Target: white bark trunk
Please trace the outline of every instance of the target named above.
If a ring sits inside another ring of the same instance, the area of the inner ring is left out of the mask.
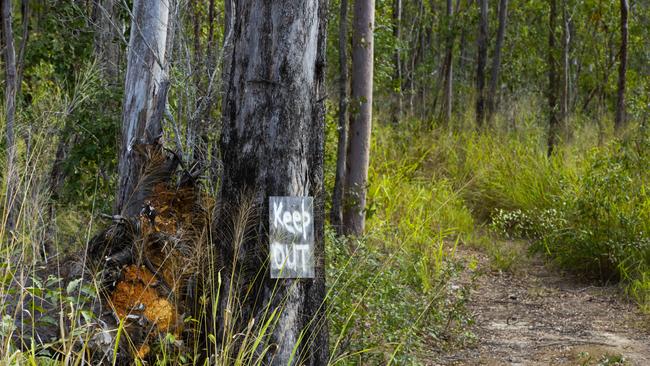
[[[169,2],[165,0],[157,1],[135,0],[133,6],[131,30],[129,44],[123,108],[123,121],[121,133],[121,148],[119,158],[119,180],[115,212],[133,216],[140,209],[141,197],[136,197],[133,193],[140,175],[141,163],[133,150],[134,145],[140,143],[153,143],[161,134],[162,130],[160,121],[164,107],[167,88],[166,77],[164,69],[169,10]]]

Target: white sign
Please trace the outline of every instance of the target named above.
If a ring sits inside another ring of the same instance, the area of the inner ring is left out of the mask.
[[[314,278],[314,254],[313,248],[314,244],[313,221],[313,197],[269,197],[270,271],[271,278]]]

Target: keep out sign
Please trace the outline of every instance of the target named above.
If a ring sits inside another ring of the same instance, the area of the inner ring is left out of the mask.
[[[270,225],[270,272],[271,278],[314,278],[314,255],[313,210],[313,197],[269,197]]]

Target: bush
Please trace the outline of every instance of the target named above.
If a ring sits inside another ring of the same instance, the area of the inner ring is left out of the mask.
[[[565,211],[566,223],[545,234],[537,247],[553,256],[564,266],[598,276],[603,280],[614,279],[631,280],[639,277],[650,266],[650,195],[648,181],[650,177],[650,140],[643,138],[635,141],[615,142],[603,149],[594,151],[587,161],[587,169],[577,182],[576,186],[564,192],[561,202]]]
[[[417,364],[423,352],[435,352],[431,345],[442,346],[446,340],[458,341],[469,319],[464,307],[470,287],[451,285],[452,280],[461,273],[462,269],[454,257],[460,239],[471,235],[474,229],[474,221],[461,196],[448,179],[440,178],[428,162],[433,150],[424,132],[401,125],[399,129],[379,124],[373,133],[372,156],[369,177],[366,236],[357,240],[338,238],[328,230],[326,246],[328,259],[327,282],[331,289],[328,295],[332,355],[334,364],[386,364],[392,361],[398,364]]]
[[[642,305],[647,304],[650,294],[650,194],[650,140],[644,131],[640,130],[637,138],[612,142],[607,146],[592,149],[576,169],[559,166],[554,179],[559,183],[551,185],[554,189],[548,200],[534,201],[532,207],[493,208],[490,221],[490,230],[504,237],[533,239],[533,250],[547,254],[563,267],[605,281],[623,281],[628,287],[628,293]],[[521,171],[532,171],[530,167],[522,166]],[[539,176],[550,173],[540,169]]]

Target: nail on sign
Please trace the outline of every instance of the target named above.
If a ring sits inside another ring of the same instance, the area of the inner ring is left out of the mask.
[[[314,244],[313,221],[313,197],[269,197],[270,243],[270,272],[271,278],[314,278],[314,261],[313,248]]]

